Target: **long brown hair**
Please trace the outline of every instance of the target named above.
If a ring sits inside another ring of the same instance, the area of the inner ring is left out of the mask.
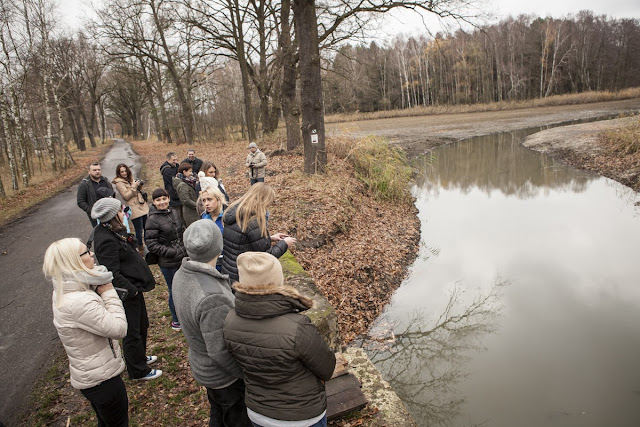
[[[126,178],[129,183],[133,183],[132,172],[130,169],[126,164],[122,163],[118,165],[116,169],[116,178],[119,177],[121,177],[120,172],[120,170],[123,166],[126,170],[127,176],[127,178]]]
[[[268,237],[266,214],[267,208],[276,198],[275,192],[269,184],[258,182],[250,187],[250,188],[242,197],[231,204],[230,208],[236,206],[236,220],[243,232],[245,233],[251,219],[255,217],[262,236]]]
[[[215,172],[214,178],[218,179],[219,175],[219,171],[215,164],[213,162],[205,160],[202,165],[200,169],[199,170],[204,172],[206,177],[206,172],[212,167],[214,168]]]

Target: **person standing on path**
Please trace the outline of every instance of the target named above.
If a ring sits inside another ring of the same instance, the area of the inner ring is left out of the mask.
[[[143,292],[149,292],[155,288],[155,279],[146,262],[136,249],[133,236],[127,233],[122,221],[124,215],[120,201],[112,198],[106,198],[97,201],[92,210],[92,217],[101,221],[99,226],[95,228],[94,239],[95,250],[97,261],[113,273],[113,283],[115,287],[126,289],[128,293],[123,302],[128,325],[127,335],[123,340],[123,349],[126,366],[131,379],[151,380],[162,375],[162,370],[150,369],[148,365],[157,361],[157,356],[146,356],[147,337],[149,322]]]
[[[265,174],[265,168],[267,164],[267,160],[266,156],[262,151],[258,149],[256,142],[251,142],[248,147],[249,151],[245,164],[247,168],[249,168],[250,181],[252,185],[258,182],[264,182]]]
[[[177,193],[173,185],[173,178],[178,174],[178,162],[177,155],[173,152],[169,152],[166,156],[167,160],[161,165],[160,170],[163,178],[164,188],[168,192],[170,199],[170,206],[176,209],[179,214],[181,214],[181,203]]]
[[[193,376],[197,382],[206,387],[208,399],[211,405],[209,427],[220,426],[236,427],[251,426],[244,401],[245,388],[241,369],[230,355],[225,346],[222,327],[227,314],[234,307],[234,298],[228,280],[228,276],[220,273],[215,268],[218,257],[222,250],[222,236],[218,227],[213,221],[203,219],[195,222],[184,231],[184,242],[188,257],[183,259],[181,268],[175,273],[173,295],[175,307],[189,348],[189,361]]]
[[[42,269],[45,276],[53,281],[53,321],[60,339],[68,356],[71,385],[82,393],[89,401],[97,416],[99,426],[128,427],[128,399],[124,382],[120,376],[125,367],[121,354],[118,340],[124,338],[127,333],[127,322],[123,306],[112,284],[113,276],[104,266],[96,266],[91,252],[78,238],[65,238],[52,243],[46,251]]]
[[[145,182],[139,179],[134,180],[131,169],[125,164],[121,162],[116,169],[116,175],[112,182],[116,187],[116,189],[120,194],[126,205],[130,207],[131,211],[131,215],[130,219],[134,226],[138,249],[141,254],[144,254],[144,242],[143,237],[146,223],[149,211],[149,207],[140,188]]]
[[[97,226],[97,221],[91,217],[91,211],[97,200],[106,197],[114,197],[115,193],[111,184],[107,179],[102,176],[101,171],[101,167],[99,163],[95,162],[88,166],[88,176],[84,178],[79,185],[77,195],[77,204],[87,215],[93,227]]]
[[[186,162],[190,164],[191,164],[192,168],[193,174],[197,176],[199,171],[200,171],[203,164],[203,161],[195,156],[195,150],[190,148],[187,152],[187,158],[180,163],[184,163]]]

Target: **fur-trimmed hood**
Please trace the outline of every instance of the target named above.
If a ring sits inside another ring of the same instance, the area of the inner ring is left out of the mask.
[[[285,285],[279,286],[272,285],[256,286],[247,286],[237,282],[233,286],[235,291],[236,303],[235,309],[237,314],[242,317],[253,319],[269,318],[280,316],[289,313],[295,313],[305,311],[313,307],[313,300],[302,294],[296,289],[290,286]]]

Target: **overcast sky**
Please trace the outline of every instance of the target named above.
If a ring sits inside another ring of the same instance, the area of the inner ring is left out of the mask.
[[[640,18],[640,0],[536,0],[532,1],[514,0],[484,0],[485,8],[495,16],[494,22],[509,15],[532,14],[543,17],[547,16],[560,17],[583,10],[590,10],[598,15],[605,14],[611,17],[620,18]],[[384,19],[382,39],[385,35],[392,36],[400,33],[411,34],[418,34],[424,32],[424,26],[420,17],[410,11],[400,13],[394,13]],[[90,13],[89,0],[59,0],[60,6],[59,10],[63,20],[68,26],[79,27],[82,23],[82,18]],[[435,33],[439,28],[436,22],[431,17],[427,22],[428,28]]]

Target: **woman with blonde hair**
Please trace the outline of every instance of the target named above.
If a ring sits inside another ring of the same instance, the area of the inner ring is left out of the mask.
[[[53,282],[53,321],[68,357],[69,363],[71,385],[82,393],[90,402],[97,416],[99,426],[128,426],[128,400],[125,386],[120,376],[126,365],[121,355],[118,340],[125,337],[127,333],[127,323],[124,308],[112,284],[113,276],[105,267],[95,265],[92,252],[77,238],[66,238],[52,243],[46,251],[43,266],[43,274]]]
[[[212,220],[218,227],[223,234],[224,227],[222,218],[224,209],[227,203],[224,197],[215,184],[215,180],[209,177],[204,177],[200,179],[203,189],[201,192],[197,204],[202,210],[201,218]],[[222,260],[224,256],[224,252],[219,255],[216,265],[216,269],[221,272],[222,270]]]
[[[237,201],[233,202],[223,216],[224,229],[223,234],[223,247],[222,274],[228,274],[233,283],[238,280],[237,257],[244,252],[266,252],[278,258],[296,243],[296,239],[280,232],[270,236],[267,229],[268,223],[268,208],[275,200],[275,190],[268,184],[258,182],[254,185]]]

